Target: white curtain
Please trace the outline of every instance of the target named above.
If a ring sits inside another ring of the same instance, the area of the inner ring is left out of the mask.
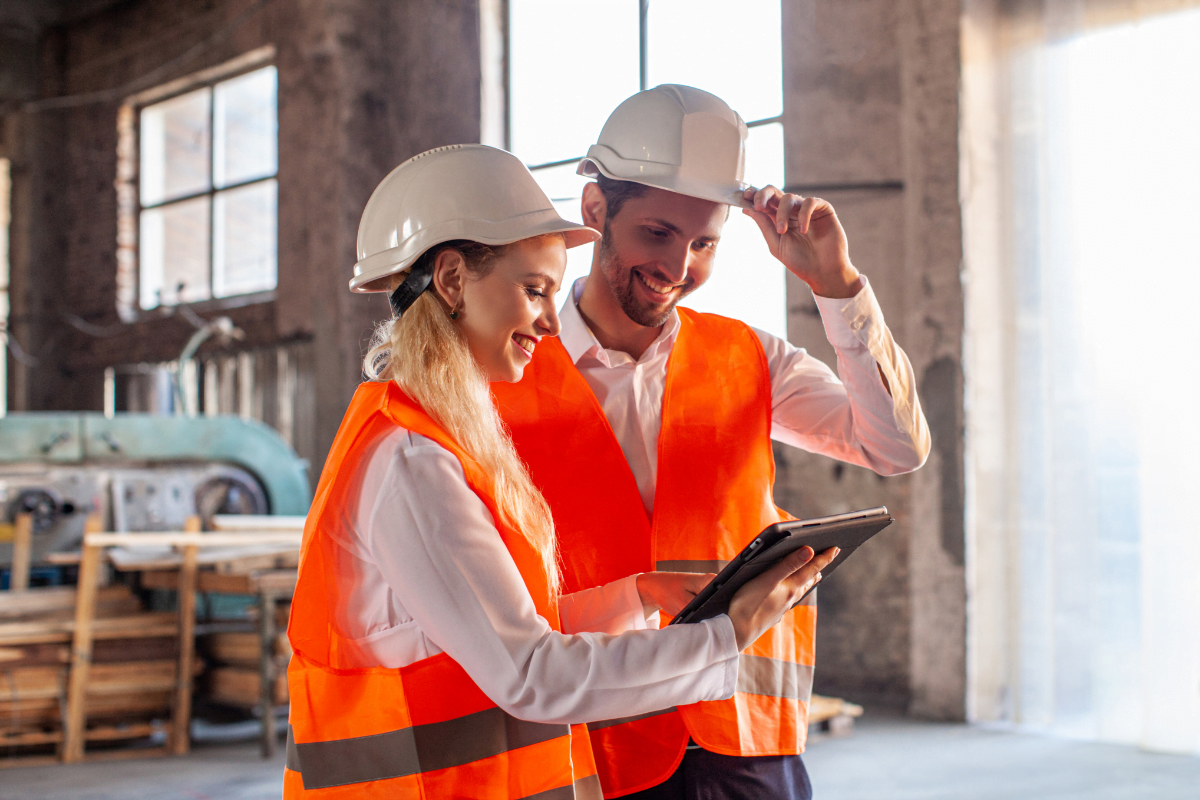
[[[966,236],[970,623],[970,714],[978,721],[1009,723],[1073,737],[1134,744],[1167,752],[1200,753],[1200,448],[1200,165],[1200,3],[966,0],[963,45],[963,205]]]

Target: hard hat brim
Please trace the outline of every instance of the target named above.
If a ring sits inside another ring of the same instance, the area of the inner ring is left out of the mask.
[[[587,155],[581,161],[577,170],[578,175],[594,178],[599,174],[614,180],[627,181],[697,198],[741,208],[752,208],[753,204],[744,199],[743,194],[751,185],[741,182],[719,184],[702,181],[689,180],[673,173],[677,168],[672,165],[623,159],[608,147],[598,144],[590,147]]]
[[[357,262],[354,266],[354,276],[348,285],[352,292],[361,293],[388,291],[393,277],[407,272],[414,262],[429,249],[446,241],[469,240],[488,245],[500,246],[548,234],[562,234],[568,249],[599,241],[601,233],[589,227],[562,219],[555,211],[548,209],[524,215],[518,236],[513,234],[513,219],[494,222],[483,220],[454,220],[422,229],[397,247],[374,254]]]

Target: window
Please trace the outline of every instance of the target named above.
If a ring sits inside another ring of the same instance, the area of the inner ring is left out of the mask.
[[[258,293],[275,289],[277,272],[277,75],[274,67],[266,66],[181,93],[138,109],[137,251],[138,303],[141,309]]]
[[[750,127],[744,180],[756,186],[784,184],[782,99],[781,9],[778,0],[752,0],[740,3],[711,0],[509,0],[509,148],[526,163],[564,217],[581,222],[580,199],[586,179],[575,174],[579,159],[596,139],[608,115],[624,99],[642,89],[665,83],[688,84],[717,94],[742,115]],[[785,269],[769,252],[755,223],[733,208],[718,247],[717,266],[707,283],[682,302],[688,307],[735,317],[782,338],[786,336]],[[565,286],[591,271],[592,246],[570,250]],[[754,58],[727,58],[721,53],[753,51]]]

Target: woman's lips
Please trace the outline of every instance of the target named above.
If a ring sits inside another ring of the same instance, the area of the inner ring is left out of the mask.
[[[533,353],[538,341],[537,339],[517,333],[514,333],[512,338],[517,347],[530,358],[533,358]]]

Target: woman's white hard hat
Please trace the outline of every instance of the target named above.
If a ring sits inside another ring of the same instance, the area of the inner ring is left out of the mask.
[[[545,234],[562,234],[568,248],[596,241],[602,235],[596,230],[562,219],[527,168],[517,157],[503,150],[483,145],[465,144],[432,149],[406,160],[383,179],[366,204],[359,226],[356,262],[349,289],[356,292],[388,292],[397,276],[406,273],[423,253],[435,245],[452,240],[469,240],[490,245],[502,245]]]
[[[577,173],[591,178],[600,173],[611,179],[634,182],[716,202],[744,207],[749,206],[741,196],[749,186],[743,182],[745,145],[748,129],[741,117],[717,96],[690,86],[666,84],[630,96],[612,112],[602,129],[597,144],[591,146]]]

